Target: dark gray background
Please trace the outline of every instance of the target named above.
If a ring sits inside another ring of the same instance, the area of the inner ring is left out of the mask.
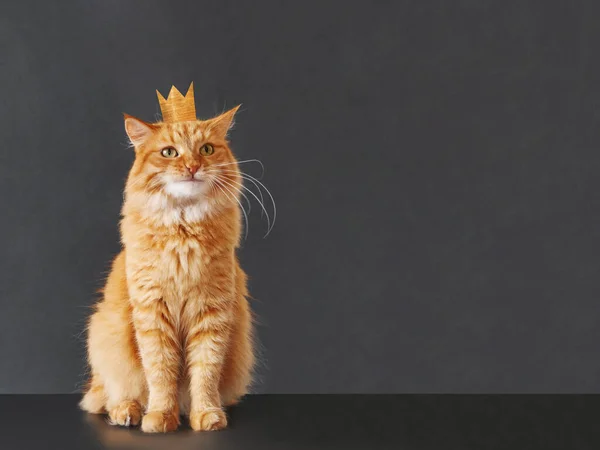
[[[121,111],[149,120],[157,117],[156,87],[166,94],[172,82],[183,89],[194,80],[199,116],[206,117],[241,102],[244,106],[231,139],[239,158],[261,158],[267,170],[263,179],[276,197],[279,218],[270,237],[262,239],[266,225],[254,207],[241,257],[250,277],[262,354],[256,391],[273,393],[418,392],[600,392],[600,137],[599,8],[594,2],[514,1],[261,2],[202,1],[170,2],[97,0],[60,2],[3,2],[1,8],[0,235],[0,393],[73,392],[84,379],[83,326],[110,260],[119,250],[117,225],[124,181],[133,156],[125,143]],[[261,175],[258,167],[246,166],[250,174]]]

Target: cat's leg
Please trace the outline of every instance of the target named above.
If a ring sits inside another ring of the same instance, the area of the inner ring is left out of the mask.
[[[213,310],[209,309],[192,321],[186,345],[187,360],[190,382],[190,397],[191,401],[189,418],[191,427],[195,430],[200,431],[217,430],[223,428],[227,425],[227,419],[222,409],[219,389],[220,379],[227,349],[228,337],[228,327],[230,312],[225,310]]]
[[[110,423],[123,426],[133,426],[140,423],[142,408],[146,394],[145,379],[137,351],[130,320],[123,311],[119,311],[116,305],[103,303],[92,317],[90,321],[89,334],[89,344],[90,360],[94,373],[94,378],[101,380],[102,397],[104,401],[104,409],[108,412]],[[85,402],[95,389],[93,386],[84,398]]]
[[[143,432],[167,432],[176,430],[179,424],[178,387],[181,357],[179,340],[176,329],[175,321],[159,293],[159,289],[149,287],[147,283],[142,289],[138,288],[132,289],[133,299],[133,320],[148,389],[148,399],[147,412],[143,418],[141,427]]]
[[[252,321],[247,299],[242,295],[238,294],[234,310],[234,316],[227,355],[220,381],[220,391],[221,401],[224,406],[229,406],[237,404],[241,398],[246,394],[251,381],[252,372],[254,365],[254,357],[252,327]]]
[[[191,427],[195,430],[200,431],[218,430],[224,428],[227,424],[227,420],[221,404],[219,385],[228,347],[232,321],[233,297],[233,286],[226,292],[227,276],[219,272],[219,263],[215,261],[211,266],[211,274],[207,274],[209,285],[204,285],[201,292],[193,293],[184,310],[183,318],[186,324],[186,345],[187,365],[189,373],[191,405],[189,418]],[[211,286],[212,282],[218,285]],[[220,268],[226,273],[226,269]]]
[[[125,426],[136,425],[140,422],[142,411],[146,396],[146,381],[138,354],[134,331],[131,321],[131,311],[125,278],[124,256],[122,252],[115,260],[105,288],[103,301],[98,304],[96,312],[91,316],[88,329],[88,356],[93,375],[91,388],[82,401],[82,407],[90,406],[93,400],[98,402],[102,399],[104,409],[108,412],[112,424]]]

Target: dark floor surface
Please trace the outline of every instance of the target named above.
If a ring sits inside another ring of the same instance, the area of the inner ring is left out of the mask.
[[[600,396],[594,395],[259,395],[247,397],[242,404],[229,410],[230,428],[219,432],[194,433],[185,423],[177,432],[166,435],[145,435],[138,430],[112,427],[107,424],[104,417],[88,415],[77,409],[78,395],[2,395],[0,399],[0,450],[51,449],[92,449],[115,448],[150,449],[208,449],[212,450],[277,449],[387,449],[410,450],[475,449],[480,450],[503,449],[552,449],[571,450],[600,449]]]

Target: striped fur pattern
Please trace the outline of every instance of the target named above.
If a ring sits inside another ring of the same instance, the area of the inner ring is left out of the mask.
[[[228,145],[227,135],[237,108],[210,120],[150,124],[126,115],[125,128],[135,149],[135,159],[126,184],[121,226],[123,249],[114,261],[99,303],[89,321],[88,334],[88,356],[91,373],[89,385],[80,406],[91,413],[108,413],[111,424],[126,426],[140,425],[144,432],[169,432],[179,427],[181,414],[188,415],[193,430],[217,430],[226,426],[227,420],[223,407],[237,403],[248,389],[254,362],[251,313],[247,299],[246,276],[240,266],[236,255],[241,229],[238,189],[242,182],[237,163]]]

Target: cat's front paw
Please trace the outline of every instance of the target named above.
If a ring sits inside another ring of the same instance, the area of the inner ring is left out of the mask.
[[[173,412],[165,411],[150,411],[143,417],[141,427],[142,431],[149,433],[164,433],[174,431],[179,427],[179,416]]]
[[[136,401],[124,401],[109,411],[110,424],[128,427],[131,426],[137,426],[141,420],[142,410],[140,404]]]
[[[224,411],[220,408],[213,407],[215,408],[208,408],[197,411],[192,411],[189,416],[191,428],[196,431],[213,431],[222,429],[227,426],[227,419]]]

